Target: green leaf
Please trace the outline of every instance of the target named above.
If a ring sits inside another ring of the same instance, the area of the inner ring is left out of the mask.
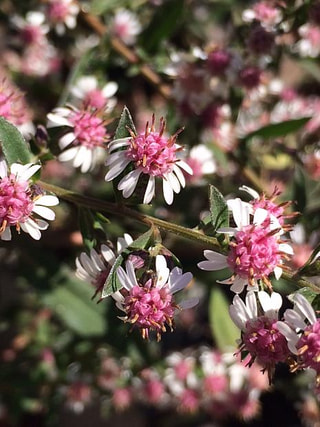
[[[154,231],[152,227],[145,233],[140,236],[130,244],[130,246],[123,251],[121,253],[117,258],[111,269],[104,286],[101,296],[102,299],[107,297],[114,293],[122,288],[122,286],[119,280],[117,275],[117,271],[118,267],[122,265],[127,256],[134,250],[144,249],[151,246],[153,241],[153,237]]]
[[[109,222],[108,219],[101,214],[93,211],[87,208],[79,207],[79,226],[82,236],[85,247],[89,250],[98,245],[99,241],[103,240],[105,237],[105,231],[103,225],[104,224]]]
[[[109,13],[113,11],[116,8],[120,8],[125,6],[129,2],[126,0],[91,0],[90,5],[90,11],[92,14],[99,15],[109,12]]]
[[[271,124],[260,128],[250,133],[244,137],[244,140],[249,140],[256,136],[264,138],[275,138],[284,136],[290,133],[294,133],[303,127],[310,119],[310,117],[305,117],[303,118],[290,120],[279,123]]]
[[[9,165],[16,163],[20,163],[25,164],[30,162],[31,158],[31,153],[25,140],[22,135],[16,127],[7,121],[2,117],[0,117],[0,142],[3,153],[5,158]]]
[[[128,129],[130,129],[134,132],[136,133],[136,130],[134,125],[133,120],[128,108],[125,106],[121,114],[118,125],[116,130],[114,139],[118,139],[123,138],[130,136]]]
[[[52,291],[47,293],[44,297],[44,303],[50,307],[61,321],[69,328],[81,336],[102,336],[106,331],[107,326],[105,319],[105,305],[101,304],[98,305],[91,300],[92,294],[92,288],[87,283],[73,279],[66,279],[66,281],[60,284]]]
[[[219,288],[215,287],[211,291],[209,303],[209,317],[211,330],[214,338],[216,342],[217,346],[222,352],[228,350],[231,348],[235,348],[236,344],[236,340],[240,337],[240,332],[231,319],[229,313],[229,303],[223,292]]]
[[[160,44],[163,40],[167,40],[177,29],[182,22],[185,10],[185,4],[184,0],[176,0],[169,2],[164,2],[162,6],[158,7],[156,12],[153,17],[149,25],[146,29],[141,36],[142,44],[146,51],[153,52],[157,50]]]
[[[209,189],[210,215],[211,223],[215,230],[222,227],[229,227],[229,220],[228,207],[226,202],[223,196],[217,188],[210,184]]]

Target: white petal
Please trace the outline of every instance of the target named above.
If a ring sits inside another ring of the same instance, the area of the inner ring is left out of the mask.
[[[80,260],[83,266],[89,273],[91,275],[94,277],[99,273],[99,271],[94,264],[91,259],[86,253],[82,252],[80,256]]]
[[[50,128],[58,126],[66,126],[73,127],[72,123],[66,118],[53,113],[49,113],[47,116],[47,117],[49,121],[47,125],[48,128]]]
[[[119,163],[119,160],[123,161],[122,160],[127,158],[126,154],[126,150],[121,150],[123,151],[117,151],[114,153],[110,154],[107,158],[106,162],[106,166],[112,167],[113,163]]]
[[[126,137],[124,138],[116,139],[112,141],[108,144],[108,151],[111,152],[118,149],[129,145],[129,140],[130,142],[131,137]]]
[[[105,178],[106,181],[110,181],[117,177],[117,176],[121,174],[126,167],[131,161],[130,159],[126,158],[118,162],[113,164],[112,166],[106,175]]]
[[[204,256],[209,260],[207,261],[203,261],[197,264],[200,269],[212,271],[223,269],[228,267],[227,261],[227,257],[224,255],[215,252],[210,250],[205,250],[204,252]]]
[[[55,218],[55,214],[51,209],[44,206],[37,205],[35,206],[34,206],[32,211],[36,213],[42,217],[48,220],[54,220]]]
[[[124,269],[120,266],[117,270],[117,275],[119,280],[123,287],[129,291],[133,288],[134,284],[131,283]]]
[[[20,223],[21,229],[30,235],[33,239],[38,240],[41,238],[41,233],[39,229],[34,222],[35,221],[28,220],[23,223]]]
[[[115,262],[115,256],[113,252],[107,245],[103,244],[102,244],[100,249],[103,256],[107,263],[111,265]]]
[[[155,178],[154,176],[150,176],[148,182],[145,193],[143,201],[144,204],[149,204],[153,198],[155,193]]]
[[[199,299],[195,297],[187,300],[182,301],[178,304],[179,308],[185,310],[185,309],[189,309],[194,307],[199,303]]]
[[[280,251],[290,255],[294,255],[294,253],[293,249],[290,245],[285,243],[281,243],[280,245],[279,243],[279,249]]]
[[[247,280],[239,277],[240,276],[236,276],[232,285],[230,288],[231,291],[237,294],[241,293],[246,285],[247,285]],[[250,289],[252,289],[253,290],[251,286]],[[257,288],[256,290],[258,290]]]
[[[307,299],[300,294],[296,292],[293,299],[295,303],[300,311],[309,321],[312,324],[316,323],[317,319],[314,311],[311,305],[307,300]]]
[[[183,173],[179,167],[175,164],[173,168],[173,170],[177,177],[182,187],[184,188],[186,183],[184,174]]]
[[[94,164],[93,161],[93,152],[91,149],[87,149],[86,151],[86,155],[84,158],[81,168],[81,172],[84,173],[88,172]]]
[[[171,185],[168,180],[164,179],[163,180],[163,190],[164,198],[167,204],[170,205],[172,204],[174,196],[174,193],[172,189]]]
[[[76,155],[73,162],[73,165],[75,168],[80,167],[85,160],[87,155],[87,153],[89,150],[84,146],[80,146]]]
[[[10,227],[6,227],[5,229],[0,235],[1,240],[7,241],[11,240],[12,236],[11,234],[11,230]]]
[[[171,283],[170,284],[170,293],[173,294],[183,289],[189,284],[193,277],[192,273],[188,272],[186,273],[184,273],[179,279],[174,281]]]
[[[60,149],[63,149],[72,143],[75,139],[76,138],[74,133],[70,132],[61,137],[59,141],[59,145]]]
[[[126,264],[126,270],[128,278],[134,287],[138,285],[134,269],[133,263],[131,261],[127,261]]]
[[[233,217],[237,226],[240,230],[245,226],[249,225],[250,221],[250,208],[247,203],[243,202],[241,199],[237,198],[238,199],[234,199],[232,206],[231,206]]]
[[[3,159],[1,160],[0,161],[0,178],[2,178],[7,177],[8,173],[8,169],[6,161]]]
[[[59,160],[63,162],[68,161],[69,161],[75,158],[76,154],[78,153],[79,147],[73,147],[69,149],[68,149],[60,154],[58,157]]]
[[[251,195],[254,199],[259,199],[259,193],[257,192],[253,189],[247,186],[244,185],[240,187],[239,190],[244,191]]]
[[[59,204],[59,200],[56,196],[52,195],[45,195],[36,199],[34,202],[35,205],[52,206]]]
[[[294,328],[304,330],[306,326],[306,323],[304,322],[304,318],[300,317],[302,316],[294,310],[292,309],[287,309],[284,314],[284,318],[287,323]]]
[[[125,232],[124,237],[119,237],[117,241],[117,251],[119,254],[130,245],[133,241],[132,237],[127,233],[126,234]]]
[[[103,87],[102,92],[105,97],[110,98],[117,92],[118,88],[118,84],[115,82],[109,82]]]
[[[136,169],[130,172],[122,178],[118,185],[118,189],[123,191],[123,197],[125,198],[129,198],[133,193],[137,185],[141,172],[139,169]]]
[[[257,306],[256,296],[255,293],[253,291],[249,291],[246,295],[246,306],[249,317],[249,318],[253,318],[252,319],[257,317],[257,311],[258,313]]]
[[[193,171],[191,167],[184,161],[182,160],[178,160],[180,161],[176,162],[176,165],[185,170],[188,174],[193,175]]]
[[[277,266],[274,269],[274,274],[276,279],[277,279],[278,281],[281,276],[283,271],[281,267]]]
[[[180,182],[179,181],[174,173],[170,173],[166,175],[166,177],[169,181],[172,188],[175,193],[179,193],[181,188],[180,186]]]
[[[105,266],[101,260],[101,259],[95,250],[92,248],[90,251],[90,256],[92,261],[95,265],[95,266],[98,270],[102,271],[106,269]]]
[[[294,354],[298,354],[296,346],[299,340],[299,337],[285,322],[279,321],[276,324],[278,329],[282,335],[284,335],[287,340],[289,350]]]
[[[17,175],[17,178],[22,180],[26,181],[33,175],[41,168],[41,165],[33,165],[21,173]]]

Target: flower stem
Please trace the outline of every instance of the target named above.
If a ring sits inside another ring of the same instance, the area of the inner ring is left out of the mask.
[[[36,182],[44,189],[55,194],[59,197],[76,205],[84,207],[98,211],[120,216],[134,219],[134,220],[145,224],[149,226],[156,226],[163,230],[184,238],[195,241],[221,253],[224,251],[216,238],[207,236],[200,232],[186,227],[165,221],[139,212],[135,210],[122,205],[101,200],[91,197],[81,195],[77,193],[42,181]],[[282,278],[298,287],[307,287],[311,289],[316,293],[320,293],[320,289],[313,283],[300,276],[289,271],[283,271]]]

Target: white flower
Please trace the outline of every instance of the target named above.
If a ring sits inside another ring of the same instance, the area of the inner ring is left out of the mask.
[[[99,86],[98,81],[95,76],[83,76],[77,80],[75,84],[70,90],[71,94],[76,98],[82,101],[87,105],[91,107],[99,109],[102,108],[107,112],[112,111],[116,104],[116,98],[113,98],[113,95],[117,92],[118,88],[117,83],[113,82],[109,82],[104,85],[100,90]]]
[[[34,185],[29,180],[42,166],[29,163],[24,165],[13,163],[9,169],[5,160],[0,160],[0,238],[3,240],[11,240],[11,226],[14,226],[18,232],[22,230],[27,233],[36,240],[39,240],[41,236],[41,230],[46,230],[49,224],[42,219],[38,219],[35,214],[48,220],[53,220],[55,216],[54,212],[48,206],[56,206],[59,202],[57,196],[43,194],[40,188]]]
[[[65,126],[70,128],[59,140],[59,148],[64,151],[58,157],[60,161],[73,161],[74,168],[81,167],[81,172],[85,173],[93,169],[97,162],[104,157],[105,150],[104,145],[108,138],[108,136],[103,119],[99,115],[97,111],[85,110],[79,110],[70,106],[70,108],[56,108],[53,112],[48,114],[48,128]]]
[[[48,17],[52,24],[53,24],[58,35],[64,35],[66,27],[70,29],[75,29],[77,21],[77,16],[80,10],[78,4],[73,0],[48,0]]]
[[[137,35],[141,32],[141,26],[135,14],[129,11],[130,10],[120,9],[116,13],[111,24],[111,32],[122,40],[125,44],[131,45],[135,43]]]
[[[120,175],[128,165],[135,167],[119,181],[117,188],[123,192],[123,198],[129,198],[134,192],[141,175],[149,176],[144,196],[143,203],[147,204],[151,202],[155,194],[156,184],[156,178],[162,178],[163,182],[163,192],[165,200],[169,205],[173,203],[174,193],[179,193],[181,188],[185,186],[185,178],[182,171],[183,170],[192,175],[192,170],[186,162],[178,158],[176,153],[182,149],[176,142],[177,134],[170,137],[162,136],[165,128],[165,123],[163,119],[160,120],[160,131],[156,132],[154,128],[154,115],[150,128],[147,122],[146,131],[136,135],[132,132],[130,137],[115,140],[110,143],[108,147],[109,156],[106,162],[109,170],[105,177],[105,181],[111,181]]]

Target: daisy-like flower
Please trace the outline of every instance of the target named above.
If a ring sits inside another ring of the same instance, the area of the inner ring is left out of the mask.
[[[242,17],[243,21],[249,23],[255,20],[260,22],[262,26],[268,29],[271,29],[282,21],[282,14],[280,9],[274,6],[266,1],[260,1],[255,4],[251,9],[247,9],[243,11]]]
[[[117,92],[118,88],[117,83],[113,82],[109,82],[100,89],[96,77],[92,76],[82,76],[71,89],[71,94],[76,98],[82,101],[85,108],[89,107],[94,108],[98,110],[103,109],[108,112],[112,110],[116,104],[116,99],[112,96]]]
[[[141,31],[141,26],[135,14],[128,10],[120,9],[116,13],[110,26],[112,34],[120,38],[125,44],[130,45],[134,44],[138,35]]]
[[[278,316],[278,312],[282,304],[282,299],[280,294],[274,292],[270,295],[263,291],[258,292],[259,303],[262,309],[258,308],[256,293],[249,291],[246,295],[246,300],[245,304],[237,294],[235,296],[229,310],[233,322],[239,327],[242,332],[240,351],[246,351],[250,353],[251,358],[248,365],[250,365],[256,360],[265,369],[267,369],[270,380],[276,363],[285,361],[289,354],[285,336],[281,332],[277,326]]]
[[[287,309],[284,314],[284,321],[279,321],[277,324],[278,328],[287,339],[289,349],[297,358],[297,364],[291,368],[294,370],[299,369],[311,368],[316,372],[317,380],[317,386],[320,387],[320,321],[316,316],[314,309],[304,296],[298,293],[293,296],[294,308],[292,309]]]
[[[70,128],[60,139],[58,143],[61,150],[65,150],[58,157],[60,161],[73,161],[74,168],[81,167],[81,172],[85,173],[94,168],[99,158],[102,158],[105,152],[104,145],[109,136],[106,129],[104,120],[100,116],[100,112],[87,109],[79,110],[71,106],[68,108],[57,108],[47,115],[49,121],[48,128],[66,126]]]
[[[258,208],[254,211],[251,205],[238,199],[229,200],[229,207],[232,211],[237,228],[228,227],[219,229],[218,232],[226,233],[232,237],[230,244],[230,249],[228,255],[224,255],[210,250],[204,250],[204,256],[208,259],[197,264],[200,269],[212,271],[228,268],[232,270],[234,276],[220,283],[232,283],[231,290],[236,293],[241,293],[246,284],[250,285],[251,290],[258,290],[257,282],[261,279],[269,288],[272,286],[268,277],[271,273],[275,274],[276,280],[281,277],[283,269],[283,259],[287,259],[288,254],[292,254],[292,249],[290,245],[281,241],[280,236],[282,233],[281,227],[277,218],[269,214],[267,210]],[[253,212],[253,218],[251,224],[251,218]]]
[[[55,213],[47,207],[59,204],[56,196],[44,194],[41,188],[31,182],[30,178],[40,169],[40,165],[27,164],[23,165],[15,163],[9,168],[4,160],[0,160],[0,239],[5,240],[11,240],[11,227],[15,227],[18,232],[22,230],[27,233],[36,240],[39,240],[41,236],[41,230],[45,230],[49,224],[42,219],[38,219],[37,216],[50,220],[55,219]]]
[[[135,327],[140,328],[143,339],[148,339],[151,331],[156,333],[158,342],[161,338],[161,333],[166,331],[166,324],[172,331],[173,327],[174,315],[176,309],[186,309],[194,307],[198,302],[198,298],[194,298],[176,303],[174,297],[175,293],[185,288],[192,279],[192,274],[188,272],[183,274],[181,268],[175,267],[170,271],[167,265],[166,258],[162,255],[157,255],[155,262],[155,271],[144,275],[143,279],[137,279],[133,263],[129,259],[126,263],[126,270],[121,267],[118,268],[117,272],[120,283],[123,287],[122,292],[118,291],[112,295],[116,302],[117,307],[125,313],[125,316],[121,318],[124,322],[129,322]]]
[[[76,26],[76,21],[80,8],[74,0],[48,0],[47,7],[47,12],[49,21],[53,24],[58,35],[64,35],[66,27],[73,30]]]
[[[145,132],[142,132],[137,135],[130,129],[131,136],[124,138],[115,140],[110,143],[108,148],[109,156],[106,163],[109,167],[109,170],[105,177],[105,181],[110,181],[119,176],[129,165],[134,168],[122,178],[118,184],[118,189],[122,191],[124,198],[129,198],[133,193],[137,185],[141,174],[149,177],[144,196],[143,203],[147,204],[151,202],[155,194],[156,177],[162,178],[163,182],[163,192],[165,200],[169,205],[173,203],[174,193],[180,193],[181,187],[185,187],[185,178],[182,169],[192,176],[192,170],[188,164],[177,157],[177,152],[183,148],[175,142],[180,131],[169,137],[164,136],[165,126],[165,122],[163,118],[160,119],[160,128],[159,132],[155,131],[154,124],[155,119],[153,114],[151,128],[147,121]]]
[[[186,159],[186,163],[190,166],[194,174],[190,176],[186,176],[187,181],[194,183],[201,183],[204,176],[215,173],[217,168],[216,162],[214,158],[213,154],[211,150],[207,148],[207,146],[203,144],[200,144],[193,147],[190,151],[189,157]]]
[[[17,15],[12,18],[12,22],[19,31],[21,38],[26,45],[42,44],[43,40],[45,39],[49,29],[48,25],[45,22],[45,16],[42,12],[38,11],[31,11],[26,14],[25,19]]]
[[[102,292],[104,285],[117,256],[111,248],[102,243],[99,254],[95,249],[91,249],[90,256],[85,252],[82,252],[79,257],[76,258],[76,276],[81,280],[91,283],[96,290],[93,299],[98,294]],[[128,234],[124,234],[124,237],[118,238],[117,243],[117,248],[116,250],[118,255],[133,242],[133,238]]]

